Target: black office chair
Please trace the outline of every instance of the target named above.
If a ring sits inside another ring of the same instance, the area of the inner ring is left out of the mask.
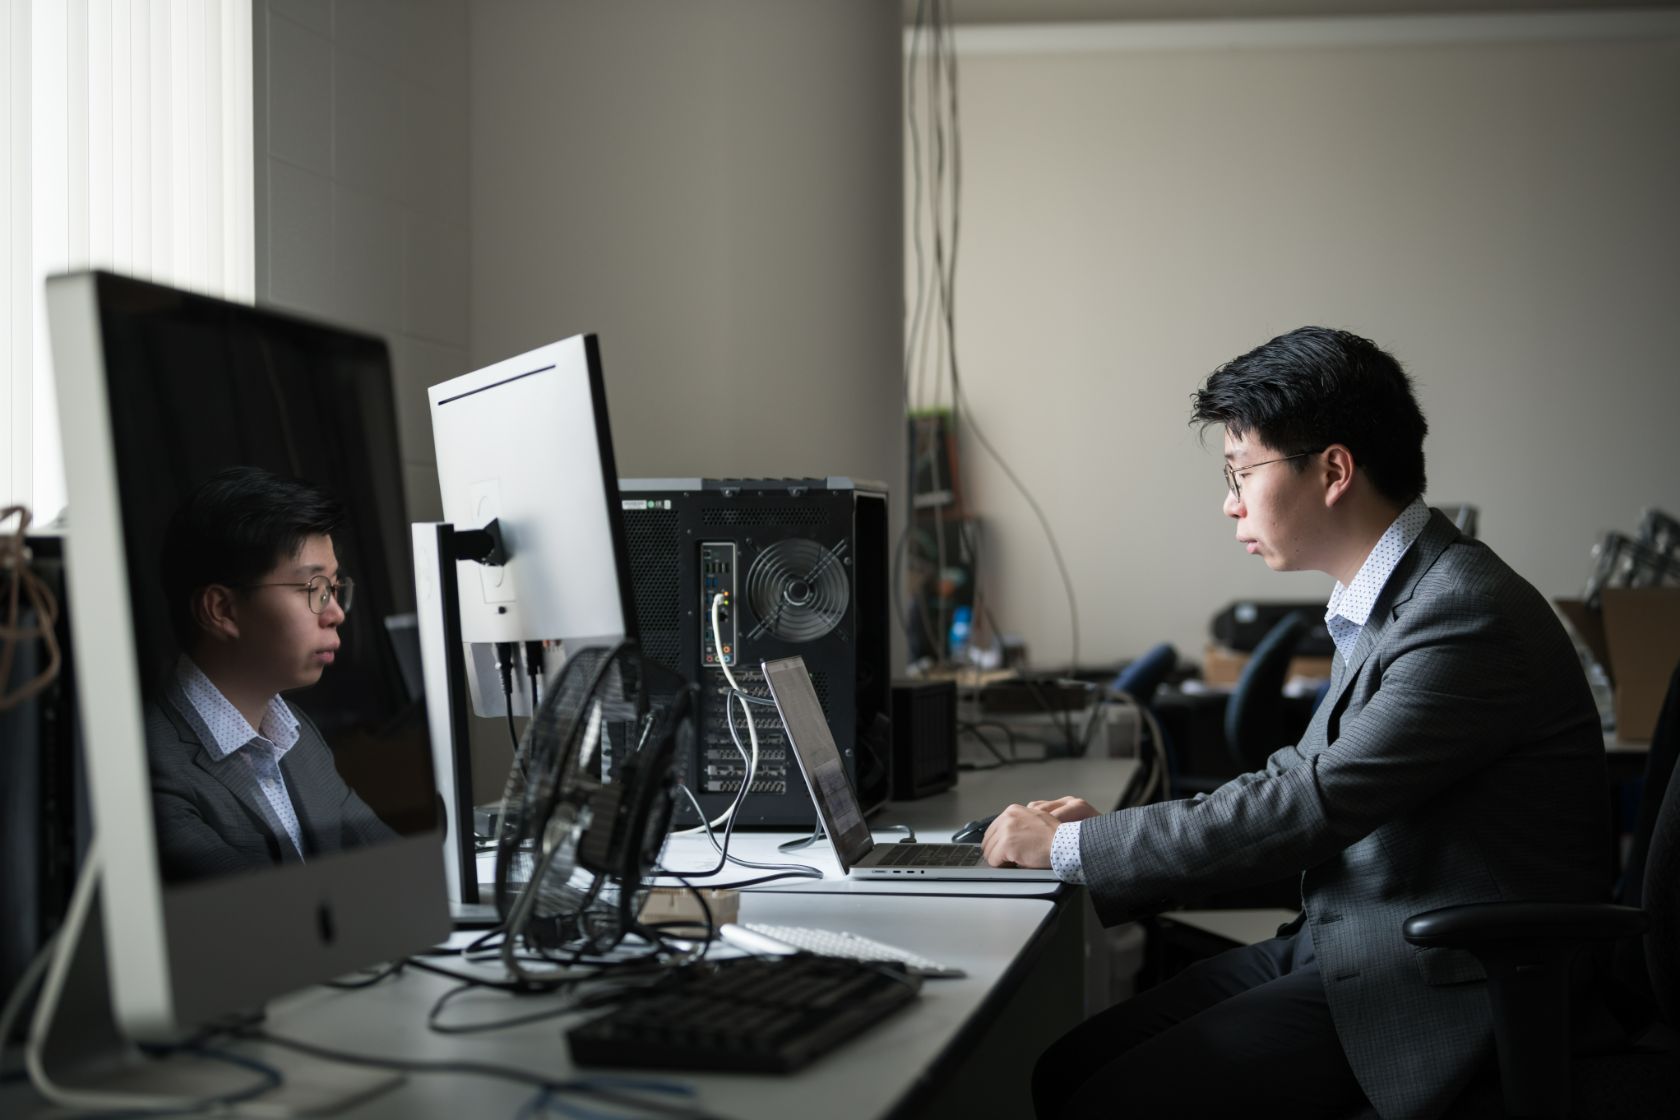
[[[1294,611],[1279,620],[1254,649],[1228,701],[1224,723],[1226,747],[1240,774],[1262,767],[1270,754],[1293,740],[1301,729],[1286,721],[1283,689],[1294,652],[1309,627],[1304,612]]]
[[[1177,665],[1178,657],[1176,649],[1169,643],[1162,642],[1131,662],[1115,677],[1110,686],[1111,690],[1128,694],[1137,705],[1148,707],[1151,703],[1155,692]]]
[[[1499,1066],[1498,1094],[1477,1086],[1455,1106],[1452,1116],[1614,1117],[1671,1115],[1680,1096],[1680,907],[1680,782],[1670,781],[1680,734],[1680,670],[1677,666],[1651,747],[1640,819],[1648,828],[1635,831],[1630,865],[1644,867],[1633,891],[1626,876],[1619,897],[1641,905],[1506,902],[1449,907],[1413,916],[1403,924],[1404,937],[1415,946],[1465,949],[1478,957],[1488,972]],[[1615,946],[1611,981],[1621,996],[1621,1010],[1645,1018],[1633,1047],[1571,1057],[1570,972],[1581,950],[1620,939],[1634,939]]]
[[[1289,662],[1310,626],[1304,611],[1291,611],[1269,629],[1249,656],[1225,706],[1225,748],[1236,775],[1262,768],[1272,752],[1299,739],[1311,716],[1302,706],[1285,703],[1284,683],[1289,677]],[[1188,900],[1194,910],[1285,910],[1300,906],[1300,876],[1293,873],[1267,882],[1242,885]],[[1171,956],[1157,970],[1162,979],[1217,946],[1219,940],[1202,934],[1187,934],[1174,941],[1174,934],[1157,923],[1151,933]],[[1230,776],[1173,772],[1173,796],[1212,792],[1230,780]]]
[[[1172,644],[1163,642],[1156,645],[1131,662],[1117,674],[1109,686],[1110,692],[1123,694],[1139,707],[1148,711],[1150,717],[1145,726],[1151,735],[1159,733],[1161,737],[1161,756],[1167,758],[1169,777],[1176,777],[1174,748],[1155,714],[1152,701],[1159,687],[1177,666],[1178,654]],[[1149,749],[1140,754],[1138,770],[1122,795],[1116,809],[1133,804],[1139,792],[1149,783],[1156,758]]]
[[[1632,842],[1617,891],[1617,900],[1629,906],[1642,906],[1647,859],[1657,818],[1680,753],[1680,666],[1676,666],[1647,756],[1640,802],[1632,831]]]

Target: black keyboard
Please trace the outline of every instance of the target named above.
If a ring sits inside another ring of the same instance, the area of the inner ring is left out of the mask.
[[[629,995],[610,1012],[567,1032],[572,1058],[577,1064],[717,1071],[789,1072],[798,1069],[916,999],[922,980],[896,963],[873,963],[806,955],[773,958],[745,958],[686,966],[652,987]]]
[[[903,866],[958,867],[978,866],[984,862],[980,845],[972,844],[892,844],[877,846],[873,851],[882,853],[871,866]]]

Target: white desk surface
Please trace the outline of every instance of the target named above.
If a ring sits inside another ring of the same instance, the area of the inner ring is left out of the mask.
[[[1055,911],[1056,882],[999,883],[963,882],[902,884],[843,879],[827,845],[783,856],[774,846],[796,833],[753,831],[736,836],[733,851],[759,861],[809,863],[823,868],[825,878],[743,894],[741,920],[852,930],[967,970],[965,979],[927,981],[917,1003],[794,1076],[649,1074],[693,1084],[699,1089],[698,1107],[726,1117],[856,1118],[883,1115],[910,1092],[933,1062],[948,1048]],[[426,1061],[478,1061],[510,1065],[559,1079],[573,1072],[562,1030],[580,1020],[570,1017],[475,1035],[441,1035],[426,1029],[426,1011],[455,982],[410,968],[402,976],[359,991],[311,988],[270,1004],[266,1028],[273,1033],[355,1053]],[[1008,803],[1076,793],[1102,808],[1114,804],[1136,764],[1104,757],[1021,765],[963,774],[957,789],[922,800],[889,805],[873,819],[882,843],[898,839],[884,827],[910,823],[925,840],[944,840],[967,819],[995,813]],[[535,1093],[516,1083],[466,1075],[421,1074],[352,1111],[358,1117],[513,1116]],[[491,1019],[534,1011],[556,996],[514,998],[487,991],[462,996],[449,1006],[452,1016]],[[711,850],[702,837],[674,838],[666,861],[674,867],[708,867]],[[40,1103],[26,1086],[15,1086],[0,1095],[5,1101]],[[724,876],[738,879],[759,873],[732,866]],[[257,1057],[265,1053],[261,1044],[240,1044]]]
[[[761,892],[743,898],[742,920],[854,930],[967,970],[965,979],[926,981],[916,1003],[793,1075],[708,1075],[655,1071],[573,1069],[563,1032],[584,1017],[566,1017],[482,1034],[441,1036],[426,1029],[426,1010],[454,982],[414,970],[369,989],[349,992],[317,987],[271,1004],[265,1029],[276,1035],[361,1054],[426,1061],[479,1061],[512,1066],[558,1079],[611,1073],[692,1084],[699,1092],[693,1103],[712,1114],[734,1118],[864,1118],[884,1115],[901,1099],[952,1041],[1053,912],[1053,904],[1043,900],[926,897],[834,896]],[[403,1085],[354,1109],[356,1117],[512,1117],[535,1092],[514,1082],[454,1074],[414,1074]],[[448,1021],[490,1020],[537,1011],[557,996],[514,997],[487,992],[462,996],[448,1005]],[[252,1043],[248,1052],[260,1058],[266,1048]]]

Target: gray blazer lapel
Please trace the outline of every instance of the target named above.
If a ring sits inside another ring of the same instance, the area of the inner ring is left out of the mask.
[[[314,854],[339,849],[337,821],[342,809],[336,794],[336,769],[331,752],[316,728],[296,707],[288,704],[293,716],[299,720],[299,739],[282,760],[281,766],[302,833]]]
[[[1307,728],[1301,735],[1297,748],[1304,753],[1315,753],[1328,745],[1328,722],[1336,701],[1349,678],[1346,667],[1337,652],[1333,650],[1331,655],[1332,671],[1329,688],[1324,698],[1318,705]]]
[[[1460,538],[1461,534],[1455,525],[1438,511],[1432,510],[1430,520],[1399,565],[1373,608],[1371,623],[1380,623],[1378,630],[1384,627],[1414,595],[1418,583],[1433,566],[1447,547]]]
[[[1439,512],[1432,510],[1429,521],[1403,557],[1376,600],[1343,672],[1339,656],[1333,655],[1339,679],[1333,674],[1331,691],[1319,708],[1324,712],[1339,703],[1350,684],[1357,678],[1364,663],[1380,640],[1387,625],[1403,605],[1410,600],[1420,579],[1434,564],[1446,547],[1460,536],[1459,530]]]
[[[212,755],[205,744],[212,739],[196,710],[176,685],[166,689],[164,709],[172,716],[183,741],[197,746],[193,759],[195,765],[229,792],[245,810],[263,823],[275,840],[283,862],[299,861],[301,857],[286,831],[277,818],[249,765],[231,756],[221,760]]]

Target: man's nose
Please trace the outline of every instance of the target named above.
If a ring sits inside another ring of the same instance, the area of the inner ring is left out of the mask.
[[[1240,498],[1228,488],[1222,508],[1224,515],[1234,519],[1239,518],[1243,512]]]

